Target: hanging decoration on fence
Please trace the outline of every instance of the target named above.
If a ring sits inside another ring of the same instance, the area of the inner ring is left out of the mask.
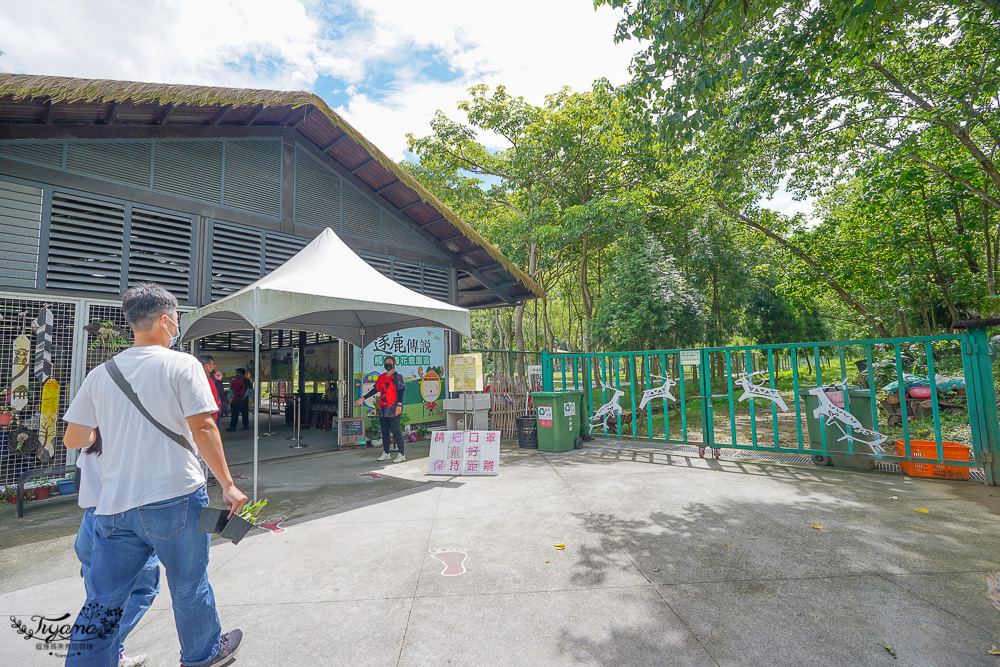
[[[813,416],[818,419],[824,417],[827,425],[834,425],[843,433],[843,437],[838,438],[838,442],[848,440],[864,444],[870,447],[872,452],[880,456],[886,453],[881,444],[889,437],[865,428],[858,419],[847,410],[834,404],[827,394],[828,390],[844,390],[846,386],[846,381],[827,387],[814,387],[807,390],[809,394],[816,396],[818,400],[818,406],[813,412]],[[852,434],[875,436],[870,440],[849,435],[846,430],[846,425],[852,428]]]
[[[764,385],[768,375],[768,371],[759,371],[748,374],[744,373],[732,376],[733,382],[742,389],[743,393],[737,400],[741,402],[753,398],[762,398],[770,401],[780,408],[781,412],[787,412],[788,408],[779,391]],[[754,384],[752,378],[755,376],[761,376],[761,384]]]
[[[611,399],[599,407],[589,419],[590,425],[589,432],[592,432],[596,427],[601,426],[606,430],[613,430],[609,423],[615,423],[622,416],[623,410],[619,400],[624,396],[624,391],[610,385],[601,382],[601,386],[605,389],[614,392]]]
[[[22,334],[13,340],[13,348],[10,405],[16,413],[24,410],[28,403],[30,395],[28,387],[30,356],[30,342],[28,337]]]
[[[677,384],[677,381],[668,375],[666,376],[651,375],[651,377],[664,380],[661,386],[645,390],[643,394],[638,408],[643,410],[648,402],[662,397],[665,401],[668,400],[674,402],[677,400],[672,394],[670,390]]]
[[[36,451],[39,445],[39,439],[37,434],[28,428],[21,426],[12,432],[11,437],[13,440],[13,450],[22,455],[26,455]]]
[[[35,324],[36,340],[35,353],[34,376],[38,382],[43,383],[51,377],[52,367],[52,353],[54,318],[52,311],[47,307],[43,307],[36,319]]]
[[[38,435],[41,442],[37,455],[43,463],[47,463],[54,455],[55,451],[54,446],[57,429],[58,410],[60,391],[60,385],[56,380],[50,378],[43,385],[40,407],[40,414]]]

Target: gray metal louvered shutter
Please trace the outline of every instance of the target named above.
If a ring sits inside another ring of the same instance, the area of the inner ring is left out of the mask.
[[[280,216],[281,174],[281,140],[266,140],[236,141],[226,141],[224,167],[224,191],[223,202],[225,206],[276,218]]]
[[[416,246],[416,235],[413,229],[405,226],[404,224],[387,212],[382,211],[382,238],[385,243],[405,248],[412,249]]]
[[[150,142],[126,142],[111,140],[94,140],[84,143],[69,142],[67,150],[67,170],[75,172],[147,189],[150,185],[152,158],[152,146]]]
[[[418,292],[423,292],[422,268],[420,264],[404,262],[397,259],[393,263],[393,280],[398,283],[408,288]]]
[[[218,204],[222,202],[222,183],[223,141],[163,141],[156,144],[154,160],[153,186],[155,190],[195,200]]]
[[[191,249],[193,218],[182,214],[161,212],[132,207],[131,229],[128,265],[128,283],[130,287],[139,282],[155,282],[164,286],[180,301],[190,300]]]
[[[211,291],[212,298],[220,298],[238,290],[255,281],[261,277],[261,255],[262,235],[259,231],[249,228],[215,222],[213,226],[212,244]]]
[[[363,259],[371,266],[377,270],[383,275],[392,279],[392,262],[391,258],[376,255],[369,253],[362,252],[358,255]]]
[[[324,165],[310,155],[305,149],[297,145],[295,168],[295,223],[322,227],[329,227],[340,233],[340,213],[341,179]]]
[[[309,240],[303,238],[270,233],[267,233],[265,240],[265,273],[269,273],[286,262],[308,244]]]
[[[52,205],[46,281],[46,287],[117,294],[121,293],[121,278],[124,226],[124,207],[122,203],[93,199],[70,193],[54,192],[52,198]]]
[[[62,168],[63,142],[33,142],[29,143],[19,142],[11,142],[9,143],[0,143],[0,157],[52,167]]]
[[[343,183],[343,222],[343,234],[350,236],[377,241],[381,241],[380,222],[380,214],[381,210],[378,206],[350,184]]]
[[[448,268],[424,265],[424,294],[438,300],[451,303],[450,272]]]
[[[417,235],[416,249],[419,251],[442,257],[446,256],[440,250],[440,249],[422,237]]]
[[[37,187],[0,180],[0,283],[6,287],[25,287],[32,288],[36,286],[42,206],[42,190]]]

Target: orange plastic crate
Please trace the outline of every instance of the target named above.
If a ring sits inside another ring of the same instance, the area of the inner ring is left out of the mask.
[[[969,480],[971,468],[963,466],[954,466],[925,464],[906,461],[900,461],[899,465],[903,472],[910,476],[928,477],[932,478]],[[910,440],[912,458],[937,459],[937,445],[935,441],[926,441]],[[969,460],[970,448],[959,443],[944,441],[942,445],[943,458],[962,461]],[[897,455],[906,456],[905,444],[903,440],[895,440],[895,444]]]

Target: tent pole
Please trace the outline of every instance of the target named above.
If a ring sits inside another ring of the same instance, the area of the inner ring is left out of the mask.
[[[253,407],[254,421],[254,446],[253,469],[253,502],[257,502],[258,492],[258,463],[259,433],[259,409],[261,392],[260,389],[260,352],[261,334],[259,329],[254,328],[254,403]]]

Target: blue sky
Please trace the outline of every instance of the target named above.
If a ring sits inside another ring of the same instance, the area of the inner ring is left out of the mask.
[[[0,71],[160,82],[314,91],[392,158],[405,158],[405,133],[428,134],[430,120],[437,109],[456,117],[458,101],[467,97],[467,89],[476,84],[505,85],[511,93],[536,103],[565,85],[584,91],[599,77],[618,84],[626,81],[634,44],[613,44],[617,15],[607,7],[595,11],[592,0],[507,0],[503,3],[462,0],[168,0],[133,2],[118,0],[38,0],[34,2],[6,2],[0,17]],[[811,208],[779,192],[771,206],[789,212]]]

